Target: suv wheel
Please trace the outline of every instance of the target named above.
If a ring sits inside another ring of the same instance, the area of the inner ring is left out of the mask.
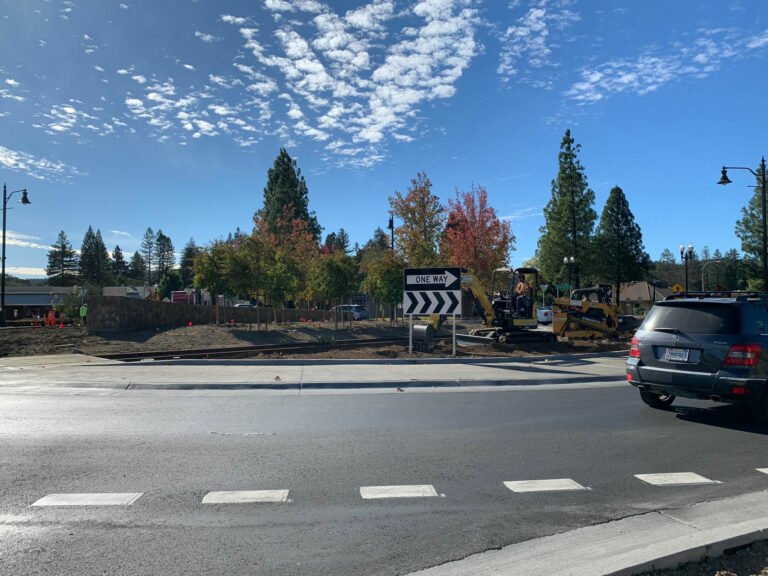
[[[661,394],[649,391],[645,389],[640,389],[640,396],[644,403],[653,408],[664,409],[671,405],[675,399],[675,395],[665,394]]]

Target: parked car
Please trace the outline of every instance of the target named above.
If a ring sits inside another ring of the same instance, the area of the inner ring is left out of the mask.
[[[331,309],[332,312],[339,311],[345,313],[352,313],[354,320],[362,320],[370,318],[368,312],[363,306],[357,305],[341,305],[335,307]]]
[[[768,412],[768,398],[766,394],[766,382],[768,375],[768,295],[737,293],[724,293],[716,296],[703,294],[680,299],[670,299],[656,303],[634,336],[626,366],[628,382],[639,389],[641,399],[648,405],[655,408],[667,408],[678,395],[682,397],[751,405],[753,413],[762,419]]]
[[[542,306],[537,308],[537,319],[540,324],[552,324],[552,310],[551,306]]]

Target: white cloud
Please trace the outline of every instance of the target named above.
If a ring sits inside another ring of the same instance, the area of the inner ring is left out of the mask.
[[[195,31],[193,35],[206,43],[211,43],[222,40],[220,38],[210,34],[204,33],[199,31]]]
[[[0,145],[0,166],[15,172],[21,172],[40,180],[53,180],[58,181],[72,177],[81,174],[76,168],[60,162],[36,157],[25,152],[12,150]]]
[[[140,84],[145,84],[147,81],[146,77],[145,77],[142,75],[135,75],[131,78]]]
[[[45,269],[28,267],[15,267],[11,266],[6,268],[6,271],[10,274],[18,276],[41,277],[47,277],[47,272]],[[50,250],[50,247],[46,247],[47,250]]]
[[[243,17],[236,17],[232,15],[228,14],[224,14],[219,17],[223,22],[240,26],[244,25],[248,23],[248,19]]]
[[[46,245],[31,241],[34,240],[40,240],[39,237],[25,235],[14,232],[10,230],[6,230],[6,244],[22,247],[46,250],[46,251],[51,249],[51,245]]]
[[[5,84],[6,84],[14,88],[19,87],[20,83],[14,79],[8,78],[6,79],[5,80]]]
[[[189,64],[184,64],[183,67],[188,70],[190,71],[194,71],[196,70],[195,67]]]

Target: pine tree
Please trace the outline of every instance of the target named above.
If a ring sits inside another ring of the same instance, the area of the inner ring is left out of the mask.
[[[539,229],[541,235],[538,242],[537,257],[540,263],[545,277],[551,279],[563,279],[567,277],[567,271],[563,262],[564,257],[575,257],[575,286],[579,288],[581,278],[591,276],[593,272],[592,253],[590,249],[592,234],[597,215],[593,207],[595,196],[594,191],[588,188],[586,176],[577,156],[580,151],[580,145],[575,145],[570,130],[566,130],[559,153],[559,170],[557,179],[552,181],[551,198],[544,210],[545,225]]]
[[[759,167],[756,171],[757,184],[753,195],[750,199],[748,205],[741,208],[742,218],[738,220],[735,225],[735,234],[741,241],[741,250],[748,255],[756,259],[761,264],[764,256],[761,256],[763,248],[762,237],[762,182]]]
[[[49,276],[48,284],[54,286],[68,286],[76,283],[79,265],[76,253],[63,230],[59,232],[56,243],[51,246],[51,250],[48,253],[48,265],[45,273]]]
[[[124,258],[121,248],[117,244],[113,250],[112,265],[112,273],[118,281],[127,276],[129,272],[129,268]]]
[[[319,242],[322,229],[317,220],[315,213],[308,210],[308,190],[305,180],[297,166],[296,161],[291,158],[285,149],[281,149],[279,154],[274,163],[273,168],[269,169],[267,185],[264,189],[264,207],[254,215],[255,219],[263,220],[271,233],[278,233],[278,221],[285,218],[285,209],[289,207],[290,217],[306,221],[308,230],[315,240]]]
[[[200,251],[200,248],[196,246],[193,238],[190,238],[183,250],[181,255],[179,272],[181,276],[182,284],[184,288],[192,286],[194,279],[194,262],[195,258]]]
[[[601,216],[596,233],[595,244],[597,259],[596,269],[601,277],[611,279],[616,286],[614,302],[620,304],[620,288],[622,282],[641,279],[650,267],[650,258],[644,249],[640,227],[635,221],[627,200],[621,188],[616,186],[610,192]]]
[[[155,251],[157,263],[157,270],[159,278],[163,276],[174,266],[175,262],[174,248],[171,239],[163,233],[161,229],[159,229],[156,236],[156,244]]]
[[[142,240],[141,247],[141,253],[146,269],[147,275],[147,283],[152,284],[152,267],[156,262],[156,247],[157,237],[151,227],[148,227]]]
[[[129,266],[129,277],[135,282],[143,282],[146,278],[147,267],[142,255],[138,251],[133,253]]]
[[[104,286],[108,276],[110,267],[109,262],[109,257],[99,229],[95,234],[90,226],[85,235],[81,249],[80,260],[80,277],[83,282],[89,283],[95,286]]]

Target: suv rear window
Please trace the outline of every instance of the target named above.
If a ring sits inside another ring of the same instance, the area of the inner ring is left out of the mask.
[[[644,330],[675,330],[688,334],[740,334],[740,315],[738,306],[721,303],[691,302],[676,302],[674,303],[658,303],[652,308],[641,327]]]

